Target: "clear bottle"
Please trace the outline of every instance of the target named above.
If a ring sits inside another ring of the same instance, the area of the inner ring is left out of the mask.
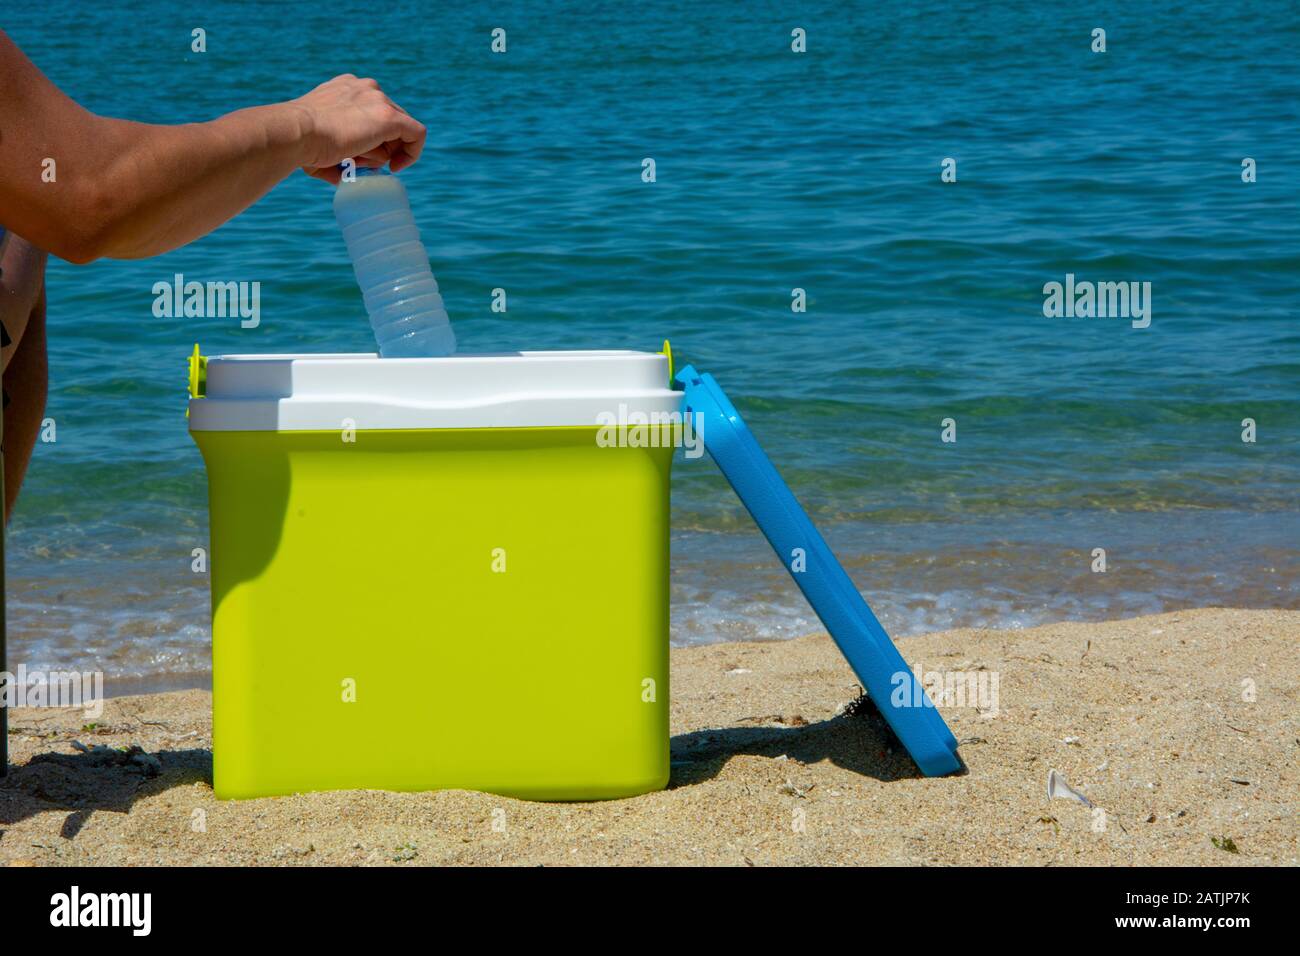
[[[343,234],[382,358],[448,356],[456,350],[456,340],[408,202],[406,191],[400,180],[386,170],[356,168],[354,181],[343,180],[337,188],[333,203],[335,217]]]

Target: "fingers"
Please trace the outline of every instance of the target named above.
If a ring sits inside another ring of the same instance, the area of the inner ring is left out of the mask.
[[[409,158],[409,163],[413,163],[418,160],[423,151],[427,137],[427,128],[404,112],[402,115],[405,121],[402,125],[400,136],[403,151]]]
[[[395,172],[409,167],[420,158],[426,143],[427,129],[384,93],[378,81],[370,77],[359,77],[350,73],[341,75],[318,87],[305,97],[307,107],[315,113],[315,126],[320,142],[312,161],[304,168],[312,177],[335,183],[341,178],[334,164],[350,156],[359,168],[378,168],[387,165]]]
[[[377,116],[382,127],[379,131],[384,140],[356,157],[358,165],[369,167],[389,164],[394,172],[407,167],[414,163],[421,156],[427,137],[427,129],[383,92],[377,81],[367,78],[355,82],[376,94],[379,103]]]
[[[335,166],[326,166],[328,167],[315,168],[303,167],[303,171],[310,177],[316,178],[337,186],[341,178],[341,171]]]
[[[383,145],[390,156],[390,167],[394,173],[411,166],[418,160],[423,150],[426,140],[427,133],[425,127],[412,120],[413,125],[404,130],[397,139],[390,140]]]
[[[368,158],[377,156],[382,157],[378,163],[381,167],[387,162],[394,173],[408,167],[418,160],[423,150],[427,136],[427,130],[425,126],[414,119],[390,100],[386,103],[389,108],[389,138],[374,149],[363,155]]]
[[[400,151],[393,154],[389,164],[392,172],[396,173],[410,166],[415,161],[410,156],[403,151]]]
[[[357,166],[364,168],[381,168],[391,160],[391,153],[386,144],[382,143],[378,146],[354,158]]]
[[[389,97],[385,96],[386,103],[393,113],[391,117],[395,135],[384,144],[395,162],[401,163],[392,167],[396,171],[412,164],[421,156],[427,137],[427,129],[398,104]]]
[[[404,143],[400,139],[388,141],[383,145],[388,154],[390,168],[394,173],[410,166],[415,160],[407,151]]]

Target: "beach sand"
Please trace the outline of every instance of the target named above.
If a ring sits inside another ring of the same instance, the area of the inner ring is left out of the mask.
[[[603,803],[541,804],[458,790],[435,793],[339,792],[234,802],[215,800],[210,787],[210,694],[192,691],[112,699],[91,731],[80,711],[19,710],[11,713],[11,775],[0,783],[0,862],[9,865],[179,864],[356,865],[497,864],[775,864],[1296,865],[1300,758],[1300,612],[1209,609],[1097,624],[1060,624],[1019,631],[957,630],[900,641],[904,657],[924,670],[998,674],[997,709],[944,708],[969,772],[943,779],[922,779],[872,713],[843,714],[858,692],[853,674],[825,634],[787,642],[714,645],[672,650],[673,779],[667,791]],[[1055,769],[1105,813],[1046,795],[1048,769]],[[142,749],[144,754],[81,752],[75,745]]]

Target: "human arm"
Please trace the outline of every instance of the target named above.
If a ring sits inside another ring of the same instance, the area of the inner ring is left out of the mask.
[[[362,165],[390,165],[396,171],[419,159],[426,129],[392,102],[375,81],[344,74],[292,101],[240,110],[212,121],[169,126],[100,117],[81,107],[46,78],[4,33],[0,34],[0,222],[38,247],[78,264],[102,257],[143,258],[178,247],[208,233],[249,206],[298,167],[326,180],[337,181],[336,164],[353,157]]]

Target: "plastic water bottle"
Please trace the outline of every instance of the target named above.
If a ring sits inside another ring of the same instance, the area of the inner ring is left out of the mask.
[[[424,247],[412,215],[405,190],[399,179],[385,170],[355,168],[355,181],[342,181],[337,188],[333,203],[334,214],[344,236],[353,267],[382,357],[429,357],[451,355],[457,343]]]

